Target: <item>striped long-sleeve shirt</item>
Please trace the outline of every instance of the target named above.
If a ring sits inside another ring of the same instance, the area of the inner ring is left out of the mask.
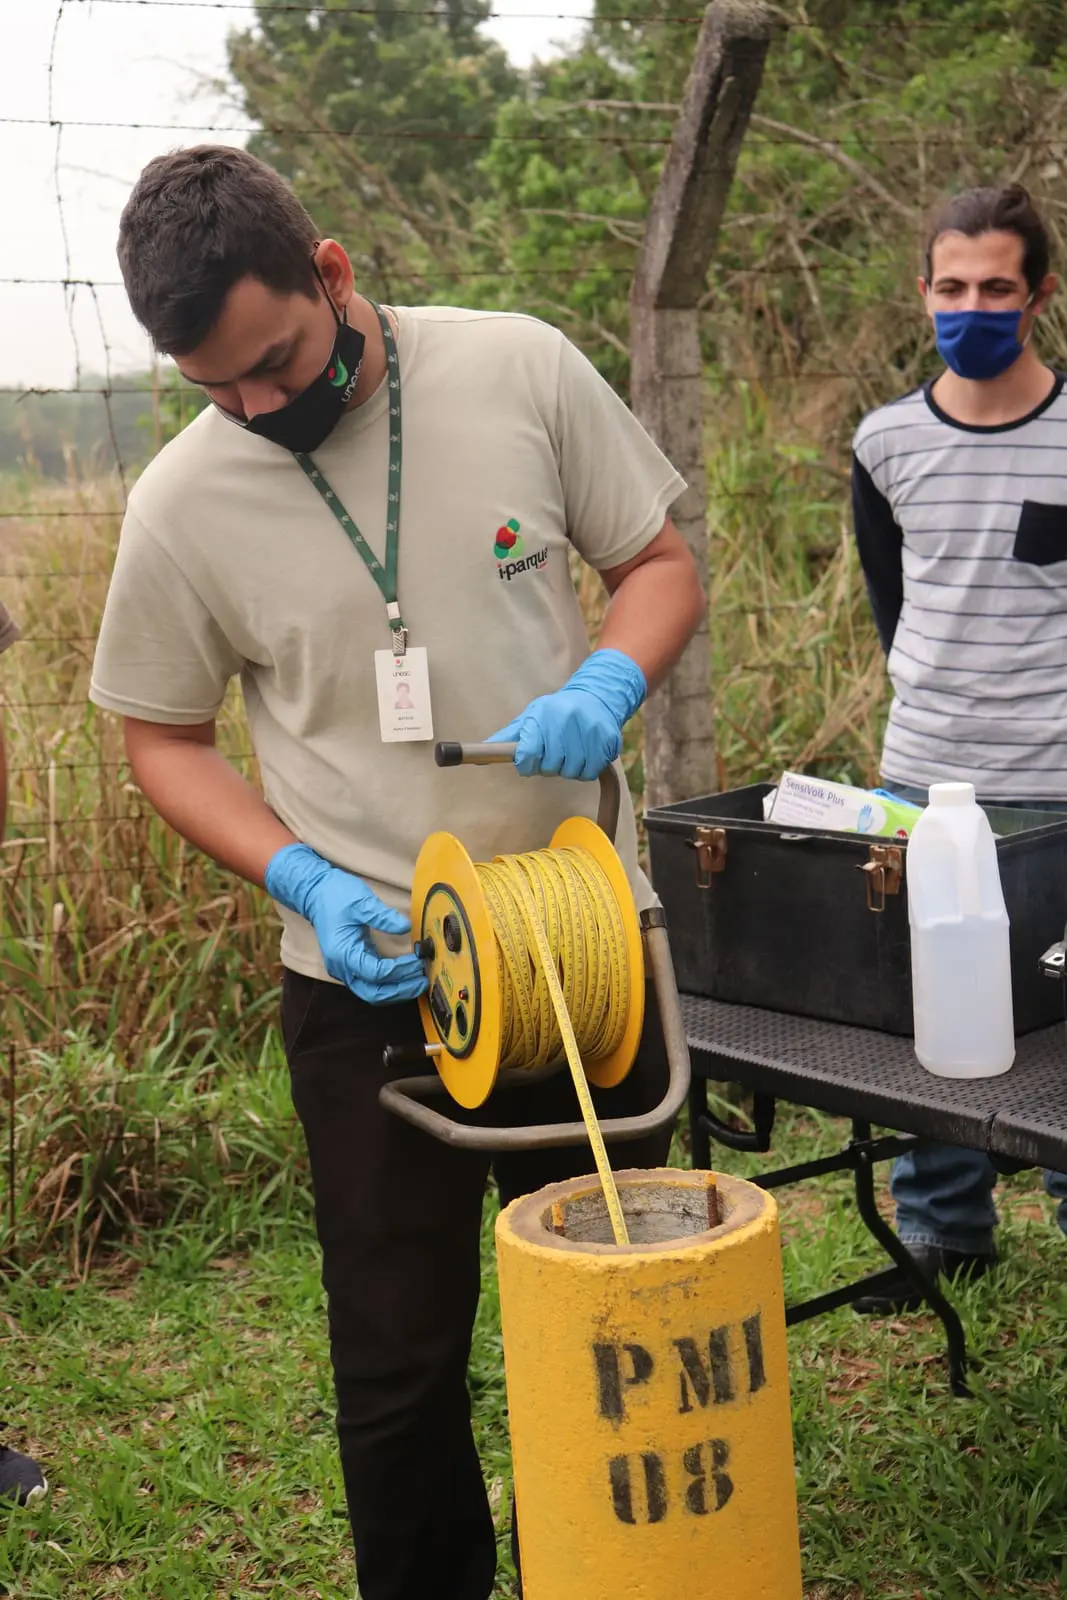
[[[1067,797],[1067,394],[1059,374],[1048,398],[1028,415],[1006,426],[966,426],[946,416],[926,386],[866,416],[853,442],[853,508],[858,548],[894,691],[881,762],[883,778],[921,786],[944,779],[973,781],[982,800]]]

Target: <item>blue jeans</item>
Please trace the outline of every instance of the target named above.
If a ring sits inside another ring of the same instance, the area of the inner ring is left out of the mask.
[[[909,1245],[931,1245],[968,1254],[994,1255],[993,1232],[998,1220],[993,1194],[997,1173],[988,1157],[983,1152],[951,1146],[922,1143],[896,1160],[893,1166],[890,1188],[896,1205],[897,1230],[902,1240]],[[1046,1192],[1059,1202],[1056,1216],[1060,1227],[1067,1235],[1067,1174],[1046,1171],[1044,1177]]]
[[[993,1232],[998,1220],[993,1194],[998,1173],[984,1152],[923,1142],[893,1164],[890,1188],[896,1206],[898,1234],[906,1244],[934,1246],[969,1254],[994,1255]],[[1056,1220],[1067,1235],[1067,1174],[1048,1171],[1044,1175],[1046,1192],[1059,1202]],[[885,778],[882,786],[905,800],[926,804],[926,790]],[[1067,801],[1015,801],[996,803],[1005,807],[1067,812]]]

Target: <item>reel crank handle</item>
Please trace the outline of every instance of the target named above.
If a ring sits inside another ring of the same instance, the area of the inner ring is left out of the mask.
[[[416,1043],[401,1045],[385,1045],[382,1056],[383,1065],[390,1070],[408,1066],[421,1066],[441,1053],[444,1048],[441,1044]]]
[[[467,765],[513,764],[517,747],[515,743],[441,741],[435,744],[434,752],[436,764],[441,767]],[[596,823],[611,841],[615,842],[621,801],[620,782],[614,766],[610,764],[599,774],[600,798]]]
[[[691,1084],[689,1051],[663,913],[658,906],[640,914],[649,969],[655,991],[669,1069],[669,1082],[661,1102],[648,1112],[630,1117],[605,1119],[599,1124],[606,1144],[632,1140],[673,1124]],[[583,1122],[512,1127],[459,1123],[423,1102],[448,1095],[442,1082],[434,1075],[388,1082],[378,1093],[382,1107],[438,1140],[455,1147],[490,1151],[542,1149],[586,1144],[588,1134]],[[534,1076],[519,1072],[500,1075],[494,1093],[523,1087]]]

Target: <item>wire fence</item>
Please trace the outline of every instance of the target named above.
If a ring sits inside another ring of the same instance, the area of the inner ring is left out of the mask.
[[[54,131],[50,198],[59,222],[63,270],[38,276],[20,270],[0,279],[5,289],[56,289],[64,299],[75,375],[73,384],[0,385],[13,402],[94,396],[102,403],[108,462],[89,477],[76,466],[70,485],[11,485],[0,508],[0,594],[24,626],[17,654],[33,661],[13,679],[3,658],[14,832],[0,850],[0,979],[13,1061],[45,1044],[57,1049],[66,1031],[117,1014],[114,987],[146,980],[116,965],[116,952],[145,948],[162,927],[188,942],[194,965],[218,953],[219,926],[232,934],[262,922],[255,949],[266,950],[274,939],[260,897],[239,887],[211,920],[200,917],[203,905],[218,906],[219,878],[161,826],[135,789],[117,732],[87,711],[85,689],[114,540],[138,462],[122,450],[116,402],[133,396],[149,401],[172,389],[117,371],[104,298],[124,291],[119,277],[78,273],[64,181],[64,140],[86,130],[315,141],[342,138],[373,150],[384,145],[528,148],[546,153],[593,146],[629,159],[667,150],[670,133],[555,125],[514,132],[320,126],[297,118],[274,123],[151,121],[67,116],[59,102],[56,65],[65,16],[108,8],[158,12],[163,20],[181,10],[259,14],[252,0],[58,0],[46,66],[47,102],[43,115],[0,116],[0,129]],[[805,596],[783,598],[756,585],[748,599],[724,598],[715,608],[716,625],[734,629],[724,682],[759,687],[805,660],[828,672],[836,645],[824,620],[839,601],[816,583]],[[819,312],[818,294],[832,292],[877,307],[880,290],[856,279],[846,245],[810,237],[794,259],[732,261],[717,268],[711,295],[784,284],[805,287]],[[882,391],[887,374],[842,341],[840,364],[756,360],[749,352],[714,371],[715,388],[741,396],[778,387],[806,396],[835,383]],[[879,152],[958,149],[957,131],[878,133],[856,119],[846,144],[815,131],[753,126],[746,140],[753,149],[785,149],[826,157],[864,184],[854,166]],[[818,462],[777,460],[763,482],[717,481],[710,487],[717,506],[749,508],[752,527],[800,481],[821,473],[828,507],[842,501],[846,472],[827,452]],[[575,10],[479,11],[476,18],[580,22],[590,28],[633,27],[679,30],[679,48],[689,49],[704,15],[698,8],[652,17],[608,5],[591,18]],[[591,267],[515,266],[506,275],[531,286],[613,280],[624,295],[633,265],[601,257]],[[870,714],[838,728],[828,720],[819,759],[877,759]],[[502,279],[499,268],[413,273],[418,283],[476,296]],[[105,372],[87,375],[75,315],[87,297],[95,320]],[[387,17],[393,10],[440,19],[440,9],[330,4],[329,18]],[[227,725],[226,754],[252,774],[256,760],[236,712]],[[1063,153],[1064,139],[1032,126],[1026,134],[1030,153]],[[283,2],[270,5],[271,15],[321,17],[323,6]],[[675,108],[664,103],[621,108],[670,120]],[[909,21],[912,34],[953,27],[947,18]],[[211,991],[210,1006],[221,1013],[231,973]],[[990,8],[976,34],[995,29],[1006,14]],[[115,1033],[129,1045],[130,1023],[120,1018]],[[827,546],[839,544],[840,527],[829,527]],[[619,103],[603,102],[604,117],[619,114]],[[872,698],[861,683],[858,704]],[[262,977],[246,972],[252,989]]]
[[[439,21],[441,9],[428,7],[421,11],[381,4],[362,6],[319,0],[318,5],[307,0],[271,0],[268,7],[257,6],[257,0],[65,0],[72,10],[79,6],[123,7],[144,10],[198,10],[253,13],[264,10],[282,15],[387,16],[391,13],[422,16]],[[518,20],[577,21],[594,26],[627,22],[644,27],[678,25],[699,26],[705,14],[696,8],[692,14],[658,14],[616,12],[602,5],[595,12],[539,10],[524,13],[471,9],[472,20]],[[889,16],[882,20],[849,20],[849,31],[881,34],[895,30],[908,33],[960,32],[960,19],[952,17],[930,18]],[[999,30],[1017,18],[1010,6],[987,5],[981,18],[970,18],[967,31],[976,35]],[[782,20],[792,31],[821,30],[823,24],[780,10]],[[1034,17],[1059,18],[1059,0],[1029,0]],[[461,10],[449,15],[463,15]]]
[[[246,137],[267,135],[288,139],[357,139],[364,144],[424,143],[434,145],[513,145],[538,146],[558,143],[578,145],[608,145],[619,149],[666,148],[671,144],[671,135],[633,135],[616,131],[595,133],[547,127],[520,133],[509,133],[495,129],[483,131],[444,131],[432,128],[394,128],[380,131],[355,123],[345,127],[289,123],[267,124],[249,123],[128,121],[115,119],[57,118],[48,113],[43,116],[0,116],[0,127],[71,129],[220,135]],[[745,135],[749,145],[805,149],[834,145],[835,141],[811,133],[762,131],[757,127]],[[912,151],[917,145],[915,134],[872,136],[857,131],[849,141],[860,152],[895,149]],[[959,148],[959,134],[950,132],[942,134],[926,134],[920,142],[928,150]],[[1062,134],[1036,135],[1028,141],[1034,149],[1060,152],[1065,144]],[[1001,148],[1011,148],[1006,140]]]

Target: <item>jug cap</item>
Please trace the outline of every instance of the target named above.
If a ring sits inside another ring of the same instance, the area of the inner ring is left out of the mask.
[[[952,782],[933,783],[929,788],[929,803],[933,806],[967,806],[975,803],[975,787],[971,782]]]

